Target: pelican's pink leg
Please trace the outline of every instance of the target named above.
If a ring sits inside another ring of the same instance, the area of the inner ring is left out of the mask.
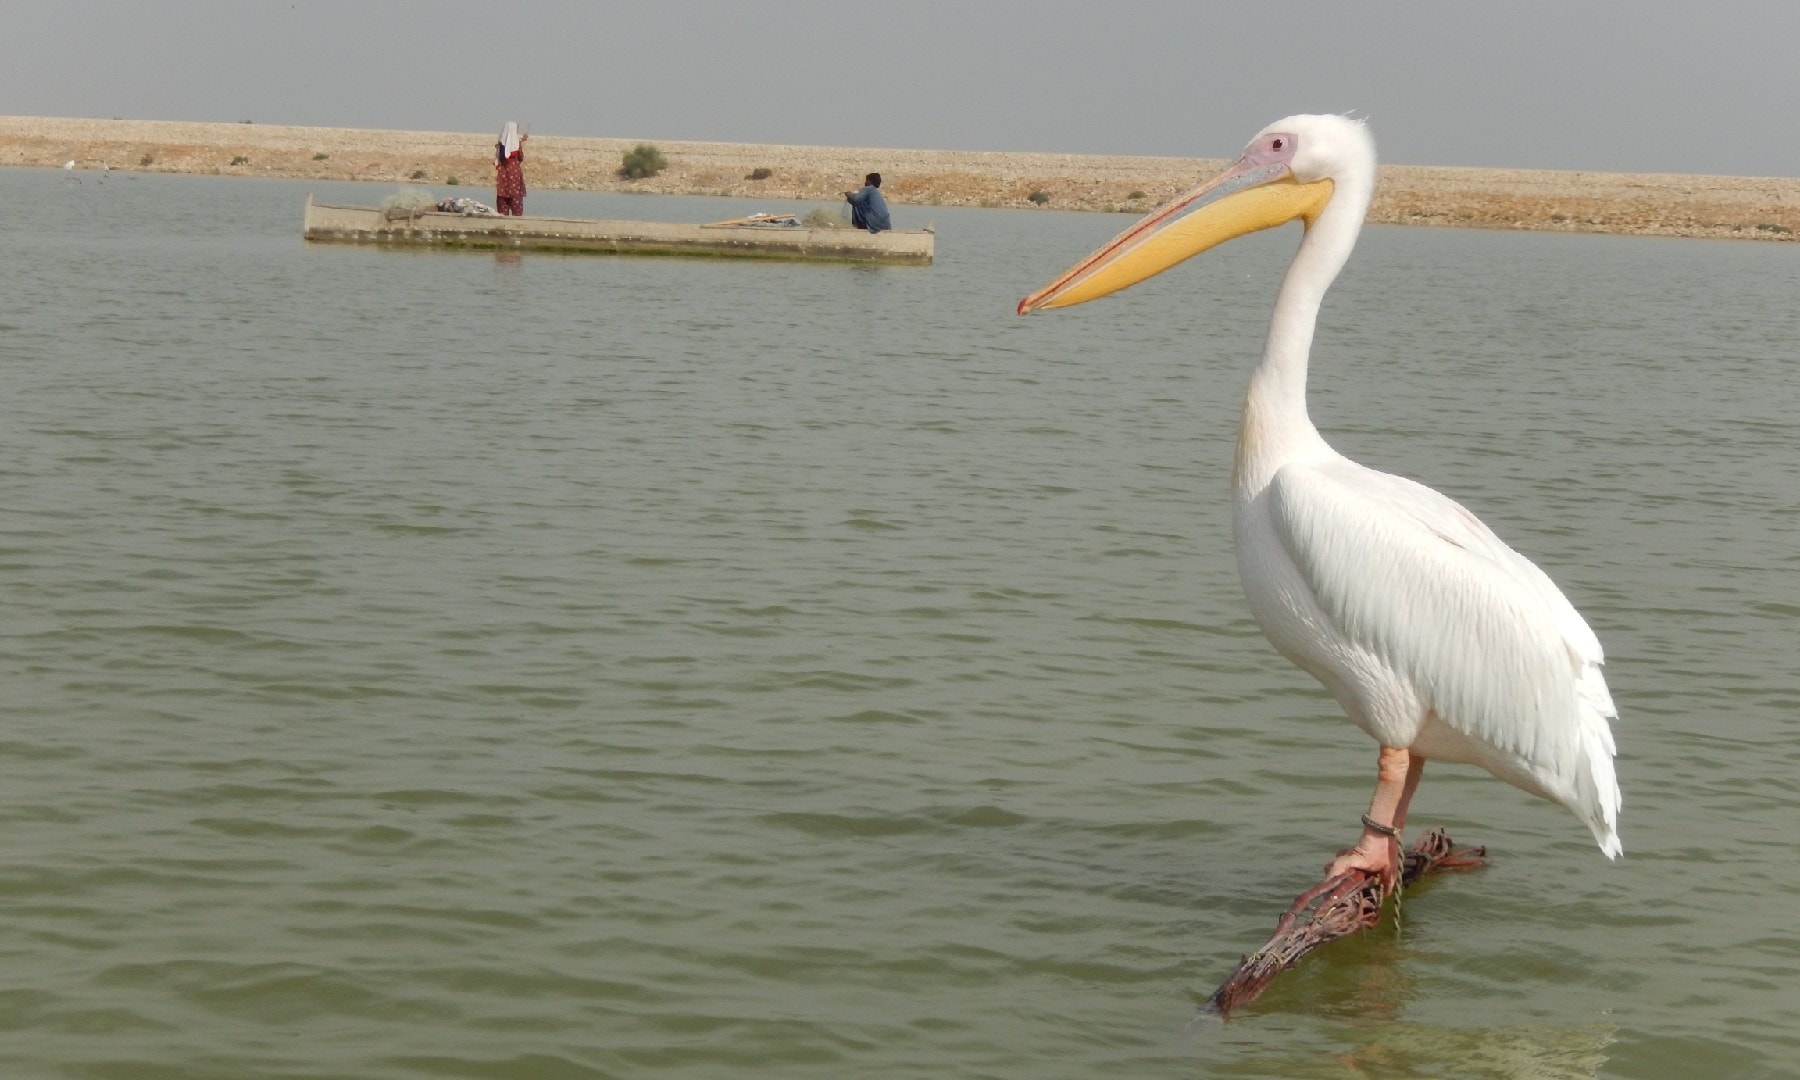
[[[1407,772],[1393,822],[1394,827],[1403,832],[1411,799],[1417,791],[1426,759],[1414,752],[1406,752],[1408,760]]]
[[[1378,758],[1378,780],[1361,835],[1355,845],[1340,852],[1324,873],[1328,879],[1353,870],[1361,870],[1379,878],[1385,889],[1391,889],[1398,879],[1401,853],[1399,830],[1404,821],[1405,810],[1417,785],[1422,766],[1415,770],[1412,765],[1413,758],[1406,749],[1382,746]]]

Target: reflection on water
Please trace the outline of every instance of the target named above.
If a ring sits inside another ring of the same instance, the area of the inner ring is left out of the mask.
[[[1328,1027],[1337,1046],[1325,1050],[1272,1046],[1267,1039],[1236,1038],[1243,1056],[1217,1065],[1207,1074],[1220,1077],[1290,1077],[1294,1080],[1450,1076],[1475,1080],[1591,1080],[1608,1074],[1608,1049],[1615,1039],[1615,1026],[1606,1023],[1458,1028],[1395,1021],[1374,1025],[1359,1023]]]
[[[1219,1076],[1351,1077],[1453,1076],[1502,1080],[1591,1080],[1602,1075],[1618,1030],[1611,1022],[1482,1026],[1422,1023],[1410,1018],[1430,1005],[1419,1001],[1422,985],[1413,966],[1418,947],[1390,923],[1331,947],[1285,975],[1260,1003],[1230,1022],[1204,1013],[1189,1023],[1200,1056],[1216,1062]],[[1284,1015],[1313,1017],[1329,1035],[1329,1048],[1295,1048],[1267,1038],[1261,1024]]]
[[[1109,216],[895,208],[900,225],[938,222],[938,266],[867,268],[306,248],[297,237],[306,184],[169,177],[62,186],[52,171],[3,170],[0,193],[14,209],[0,308],[0,476],[6,859],[0,865],[0,1029],[20,1075],[691,1076],[1777,1076],[1800,1051],[1791,826],[1800,798],[1793,594],[1798,251],[1789,246],[1373,229],[1324,309],[1314,364],[1313,415],[1344,452],[1456,496],[1560,581],[1606,643],[1619,706],[1626,859],[1610,866],[1567,814],[1469,770],[1438,769],[1419,792],[1416,820],[1493,849],[1495,866],[1408,892],[1406,923],[1324,949],[1232,1023],[1185,1033],[1192,1009],[1356,829],[1375,753],[1323,694],[1260,639],[1237,590],[1225,496],[1238,404],[1292,233],[1253,236],[1112,300],[1041,320],[1011,316],[1016,300],[1121,227]],[[539,193],[542,213],[713,221],[740,211],[732,202]],[[386,187],[346,185],[332,199],[376,202]]]
[[[1337,1059],[1352,1076],[1428,1075],[1451,1063],[1460,1076],[1516,1080],[1594,1080],[1606,1064],[1606,1047],[1614,1040],[1613,1026],[1599,1023],[1570,1027],[1504,1027],[1492,1029],[1463,1029],[1396,1023],[1374,1032],[1357,1028],[1346,1029],[1342,1035],[1352,1046]]]

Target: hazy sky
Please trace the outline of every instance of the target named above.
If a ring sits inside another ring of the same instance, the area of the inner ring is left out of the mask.
[[[1264,123],[1298,111],[1353,111],[1370,119],[1385,160],[1396,163],[1800,176],[1800,1],[1666,0],[1525,3],[1112,0],[765,0],[759,3],[446,0],[21,0],[8,6],[0,113],[490,132],[512,117],[545,134],[853,146],[1229,157]]]

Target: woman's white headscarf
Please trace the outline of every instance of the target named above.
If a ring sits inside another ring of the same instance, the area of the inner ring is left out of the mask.
[[[502,145],[502,157],[508,157],[519,150],[520,144],[518,125],[512,121],[506,121],[500,133],[498,142]]]

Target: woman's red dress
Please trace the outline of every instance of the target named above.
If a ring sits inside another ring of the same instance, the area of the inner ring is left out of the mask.
[[[496,162],[496,207],[501,214],[522,215],[523,204],[526,190],[522,167],[523,153],[521,149]]]

